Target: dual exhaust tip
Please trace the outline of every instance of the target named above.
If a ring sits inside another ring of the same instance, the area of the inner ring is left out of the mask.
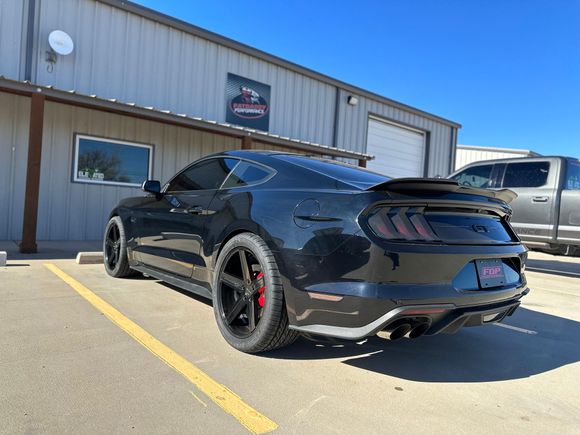
[[[430,323],[426,321],[422,322],[413,324],[406,322],[398,324],[392,327],[388,327],[381,331],[376,334],[381,338],[392,340],[396,340],[400,339],[404,337],[412,339],[418,338],[426,333],[430,326]]]

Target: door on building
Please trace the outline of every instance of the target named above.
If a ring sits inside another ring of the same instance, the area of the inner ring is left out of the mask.
[[[135,250],[139,261],[147,265],[189,278],[195,267],[205,268],[200,252],[204,242],[202,237],[208,216],[212,214],[210,207],[212,200],[229,173],[238,163],[238,159],[222,158],[209,158],[190,166],[178,174],[169,182],[162,199],[158,201],[150,201],[134,212],[139,235]]]
[[[375,155],[375,159],[367,162],[367,168],[371,170],[393,178],[412,177],[423,177],[425,173],[426,141],[424,132],[402,126],[370,116],[368,123],[367,140],[367,154]]]

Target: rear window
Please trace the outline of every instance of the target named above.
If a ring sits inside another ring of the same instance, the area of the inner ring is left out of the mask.
[[[506,169],[503,182],[503,187],[538,187],[543,186],[546,184],[550,166],[550,162],[523,162],[519,163],[509,163]]]
[[[489,187],[491,174],[493,165],[483,165],[479,166],[474,166],[466,169],[455,175],[452,179],[457,181],[461,185],[470,187],[485,188]]]
[[[273,171],[264,167],[243,161],[235,167],[226,180],[222,187],[223,188],[228,188],[245,186],[259,183],[267,179],[273,172]]]
[[[326,159],[309,157],[305,157],[293,155],[286,155],[280,154],[275,157],[295,164],[331,177],[349,184],[362,188],[366,188],[384,182],[389,181],[391,178],[384,175],[338,161]]]
[[[566,179],[565,188],[571,190],[576,190],[580,189],[580,161],[568,160],[567,163]]]

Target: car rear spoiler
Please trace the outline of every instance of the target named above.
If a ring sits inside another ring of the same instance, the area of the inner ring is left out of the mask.
[[[497,199],[509,203],[517,197],[516,193],[508,189],[492,190],[481,188],[477,188],[460,185],[457,181],[448,179],[430,178],[399,178],[374,185],[366,189],[368,191],[384,191],[400,193],[427,192],[449,192],[471,194]]]

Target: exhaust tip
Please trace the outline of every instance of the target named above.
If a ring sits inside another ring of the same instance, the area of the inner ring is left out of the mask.
[[[411,325],[408,323],[403,323],[391,329],[389,328],[378,332],[377,335],[382,338],[392,340],[397,340],[405,336],[411,329]]]
[[[412,339],[417,338],[425,334],[431,325],[427,322],[424,322],[415,327],[408,333],[408,337]]]

